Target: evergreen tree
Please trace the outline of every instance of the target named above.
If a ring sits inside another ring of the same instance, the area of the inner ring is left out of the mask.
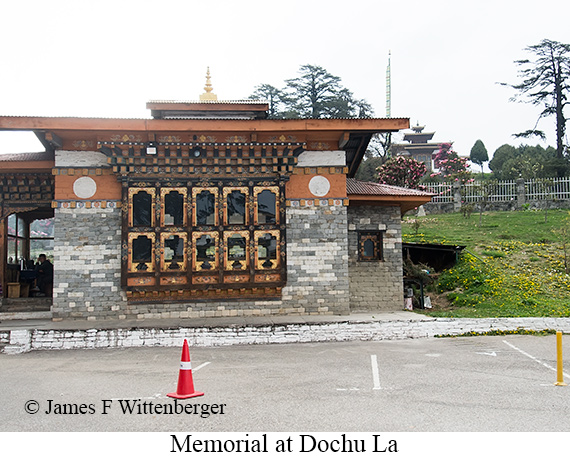
[[[484,144],[481,140],[477,140],[472,148],[470,152],[470,156],[469,158],[471,162],[478,164],[481,168],[481,173],[483,176],[483,164],[489,160],[487,151]]]
[[[351,91],[341,85],[341,78],[331,74],[322,67],[314,65],[302,65],[299,70],[299,76],[285,81],[285,87],[281,90],[267,84],[257,86],[255,92],[248,98],[260,98],[267,99],[270,103],[270,117],[279,118],[339,118],[370,117],[373,111],[371,105],[363,99],[356,99]]]
[[[489,163],[489,167],[497,179],[506,179],[503,175],[503,167],[506,162],[516,157],[517,155],[517,151],[515,147],[507,144],[501,146],[494,152],[493,157]]]
[[[520,93],[511,100],[526,99],[532,104],[545,107],[541,112],[534,128],[515,135],[517,137],[525,137],[538,136],[543,139],[545,138],[544,131],[537,129],[538,123],[542,117],[554,115],[556,119],[556,155],[559,160],[564,156],[565,148],[564,142],[566,126],[566,119],[564,113],[564,107],[568,104],[567,96],[570,91],[570,44],[564,44],[544,38],[539,44],[527,47],[526,50],[534,54],[534,60],[525,59],[514,62],[522,68],[518,72],[523,81],[514,85],[502,83],[515,89]]]
[[[495,178],[502,180],[522,178],[524,179],[547,178],[568,176],[570,173],[570,163],[566,158],[558,159],[555,148],[549,147],[545,149],[539,145],[535,146],[523,145],[516,147],[505,144],[498,148],[493,155],[493,159],[489,163],[489,167],[492,171]]]
[[[282,111],[282,99],[283,95],[281,90],[271,85],[267,84],[262,84],[255,87],[253,94],[248,97],[248,99],[257,100],[265,100],[268,102],[269,106],[268,118],[273,119],[282,117],[281,109]]]

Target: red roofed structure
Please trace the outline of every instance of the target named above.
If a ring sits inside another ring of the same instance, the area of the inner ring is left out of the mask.
[[[0,116],[0,130],[34,131],[47,150],[40,154],[0,155],[0,271],[4,293],[0,314],[19,302],[32,302],[37,297],[51,299],[50,315],[55,319],[193,318],[207,316],[241,316],[287,314],[346,314],[359,309],[388,310],[401,309],[403,300],[400,217],[404,212],[431,199],[428,193],[352,180],[373,134],[408,128],[409,119],[266,119],[267,103],[255,101],[218,101],[208,85],[205,95],[197,102],[149,101],[152,119],[118,119]],[[46,253],[54,265],[52,288],[37,290],[39,278],[32,267],[39,253]]]

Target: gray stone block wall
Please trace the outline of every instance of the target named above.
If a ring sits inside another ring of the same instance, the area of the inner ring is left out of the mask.
[[[403,273],[400,207],[366,206],[349,206],[348,211],[348,225],[349,261],[348,266],[350,282],[350,305],[351,311],[394,311],[403,309]],[[367,231],[383,231],[383,261],[363,262],[358,260],[358,230]]]
[[[77,318],[93,320],[118,317],[123,311],[126,305],[125,296],[120,286],[121,274],[120,249],[121,245],[121,210],[117,208],[77,208],[55,208],[54,259],[54,285],[52,310],[54,318]]]
[[[170,302],[166,301],[160,302],[134,302],[128,304],[125,313],[116,316],[120,319],[154,319],[167,318],[171,319],[186,318],[227,317],[243,317],[289,315],[302,315],[307,314],[303,307],[284,308],[281,299],[235,299],[231,301],[220,301],[216,300],[187,302]]]
[[[283,291],[283,306],[287,308],[303,307],[308,314],[348,314],[350,309],[348,275],[347,210],[345,206],[329,205],[323,200],[320,206],[292,206],[287,208],[287,285]]]
[[[52,311],[54,318],[99,320],[112,319],[179,318],[324,314],[348,314],[349,308],[347,221],[347,208],[343,206],[325,206],[287,208],[287,248],[288,278],[281,299],[228,301],[127,303],[125,294],[121,287],[121,266],[120,257],[121,235],[121,214],[118,208],[59,208],[55,209],[54,292]]]

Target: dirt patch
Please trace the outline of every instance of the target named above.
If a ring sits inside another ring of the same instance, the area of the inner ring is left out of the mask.
[[[453,308],[453,304],[451,303],[447,297],[447,292],[444,294],[439,294],[435,292],[427,292],[424,296],[429,296],[432,304],[432,309],[426,309],[427,312],[432,311],[445,311],[449,310]]]

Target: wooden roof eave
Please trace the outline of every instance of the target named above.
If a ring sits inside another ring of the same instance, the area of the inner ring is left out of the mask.
[[[373,133],[380,132],[397,131],[407,127],[410,119],[404,118],[368,119],[275,119],[246,120],[236,119],[122,119],[100,118],[54,117],[34,117],[0,116],[0,130],[57,131],[146,131],[183,132],[196,130],[211,131],[229,131],[274,132],[297,131],[312,132],[335,131],[364,131]]]
[[[54,160],[44,160],[40,161],[17,161],[1,162],[1,169],[0,173],[6,174],[7,173],[52,173],[52,169],[54,168],[55,164]]]

